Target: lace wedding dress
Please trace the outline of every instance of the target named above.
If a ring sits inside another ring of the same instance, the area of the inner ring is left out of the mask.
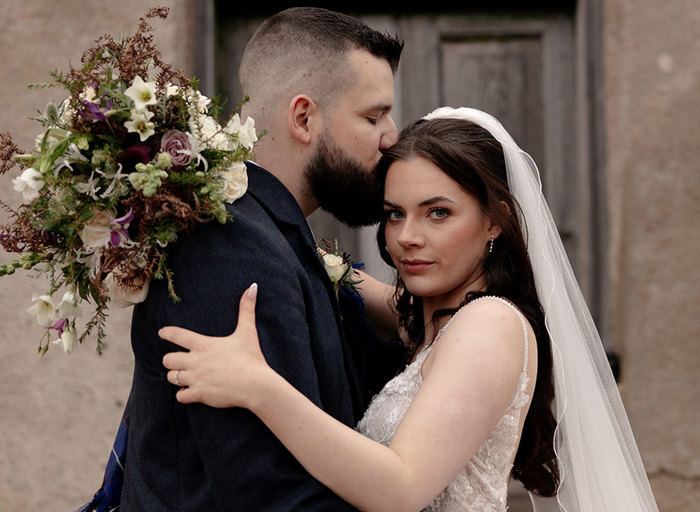
[[[523,328],[525,349],[524,361],[517,387],[510,405],[489,436],[459,474],[424,510],[436,512],[505,512],[508,482],[517,441],[521,410],[530,401],[526,391],[529,380],[526,372],[528,359],[528,336],[527,323],[521,312],[509,302],[499,297],[483,297],[475,300],[497,300],[514,310],[519,317]],[[364,416],[357,425],[357,430],[364,435],[385,445],[389,445],[401,421],[422,383],[421,369],[423,363],[452,319],[440,331],[433,343],[419,351],[414,360],[405,370],[390,381],[372,400]]]

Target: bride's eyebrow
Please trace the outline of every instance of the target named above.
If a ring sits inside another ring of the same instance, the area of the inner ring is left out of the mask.
[[[455,201],[444,196],[435,196],[424,200],[419,203],[419,206],[423,207],[425,206],[429,206],[436,203],[447,202],[447,203],[456,204]],[[391,208],[401,208],[401,206],[390,201],[384,199],[384,206]]]
[[[435,196],[424,200],[419,203],[418,202],[418,206],[429,206],[436,203],[445,203],[458,204],[448,197],[442,196]],[[385,199],[384,202],[384,206],[387,208],[401,209],[401,205],[392,202]]]
[[[419,203],[419,206],[428,206],[436,203],[445,202],[456,204],[455,201],[452,200],[444,196],[434,196]]]
[[[397,208],[395,209],[401,208],[400,205],[393,203],[387,200],[384,200],[383,205],[390,208]]]

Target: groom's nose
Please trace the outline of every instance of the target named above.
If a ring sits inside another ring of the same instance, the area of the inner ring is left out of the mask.
[[[381,137],[379,146],[380,150],[387,149],[396,143],[398,139],[398,131],[395,123],[393,119],[390,115],[386,115],[387,124],[387,128],[385,132]]]

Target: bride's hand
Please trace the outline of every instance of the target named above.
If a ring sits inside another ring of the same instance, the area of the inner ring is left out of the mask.
[[[250,407],[257,388],[266,379],[265,374],[273,371],[267,364],[260,348],[255,321],[255,312],[257,285],[254,284],[243,293],[240,302],[238,324],[233,334],[225,337],[209,337],[178,327],[168,326],[160,329],[159,334],[161,338],[185,348],[189,352],[170,352],[163,357],[163,365],[170,370],[167,375],[168,382],[182,387],[175,396],[180,403],[200,402],[213,407]]]

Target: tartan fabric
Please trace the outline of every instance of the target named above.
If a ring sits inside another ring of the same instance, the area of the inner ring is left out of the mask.
[[[128,435],[128,415],[125,411],[120,423],[106,468],[101,488],[97,491],[92,500],[74,512],[113,512],[118,510],[120,504],[123,485],[124,473],[124,468],[126,461],[126,451]]]

